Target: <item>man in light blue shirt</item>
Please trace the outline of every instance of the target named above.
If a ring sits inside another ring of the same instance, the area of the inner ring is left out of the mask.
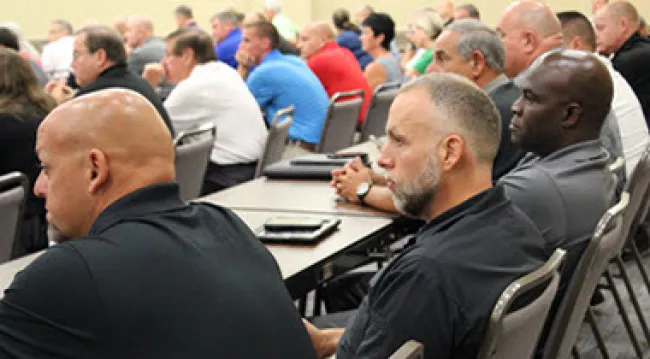
[[[293,122],[289,130],[289,138],[297,151],[293,151],[294,155],[306,151],[313,152],[319,142],[329,103],[329,99],[325,90],[318,79],[304,62],[296,56],[288,55],[282,55],[277,48],[280,40],[280,36],[274,26],[268,21],[252,22],[244,26],[241,49],[248,58],[247,64],[242,64],[243,71],[242,75],[247,76],[247,85],[260,106],[265,113],[266,121],[270,123],[278,111],[291,105],[295,106]],[[255,68],[248,73],[248,69]]]
[[[211,20],[212,34],[216,42],[215,48],[215,52],[219,60],[227,64],[237,70],[237,61],[235,56],[242,39],[242,31],[239,26],[241,15],[231,10],[227,10],[217,13]]]

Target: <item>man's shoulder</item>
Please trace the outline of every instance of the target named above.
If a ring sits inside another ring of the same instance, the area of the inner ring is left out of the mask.
[[[498,101],[509,102],[513,103],[519,97],[521,93],[520,89],[510,80],[498,86],[489,92],[489,95],[495,103]]]

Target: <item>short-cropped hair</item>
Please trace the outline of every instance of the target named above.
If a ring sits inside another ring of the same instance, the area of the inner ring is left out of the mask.
[[[86,34],[85,44],[88,49],[89,53],[93,54],[100,49],[103,49],[106,53],[107,59],[113,62],[117,65],[126,66],[127,64],[127,57],[122,38],[118,32],[110,27],[103,25],[90,25],[80,29],[77,33],[78,35],[82,34]]]
[[[194,53],[195,60],[200,64],[206,63],[212,61],[216,61],[217,57],[214,51],[212,38],[206,33],[200,30],[187,28],[182,28],[173,32],[166,37],[166,41],[175,41],[171,52],[175,55],[181,55],[183,50],[187,48],[192,49]]]
[[[464,138],[468,148],[477,162],[491,165],[496,155],[500,141],[501,131],[501,125],[500,116],[495,105],[485,91],[481,89],[468,79],[460,75],[449,73],[435,73],[418,77],[403,86],[398,93],[403,94],[415,89],[425,89],[430,96],[431,104],[445,117],[444,121],[451,124]]]

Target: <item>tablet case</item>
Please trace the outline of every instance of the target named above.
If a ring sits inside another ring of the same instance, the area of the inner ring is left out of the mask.
[[[337,218],[323,218],[323,223],[320,228],[314,231],[267,231],[263,225],[255,230],[256,235],[262,242],[271,244],[275,243],[284,244],[298,244],[302,245],[315,244],[329,235],[338,228],[341,220]]]

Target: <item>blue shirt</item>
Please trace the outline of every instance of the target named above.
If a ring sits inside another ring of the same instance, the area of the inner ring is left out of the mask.
[[[242,40],[242,30],[239,28],[235,28],[227,35],[225,39],[215,45],[215,52],[219,60],[223,62],[236,69],[238,64],[235,58],[236,53],[239,46]]]
[[[365,68],[369,63],[373,61],[372,57],[366,52],[362,48],[361,42],[359,38],[360,35],[356,32],[351,30],[345,30],[338,36],[336,40],[340,47],[344,47],[351,51],[355,56],[361,67],[361,68],[365,70]]]
[[[291,105],[295,106],[293,122],[289,130],[289,138],[315,144],[319,143],[329,103],[328,95],[319,80],[303,61],[294,55],[282,55],[277,48],[266,55],[259,66],[252,71],[247,80],[247,84],[251,92],[266,115],[266,121],[270,123],[278,111]]]

